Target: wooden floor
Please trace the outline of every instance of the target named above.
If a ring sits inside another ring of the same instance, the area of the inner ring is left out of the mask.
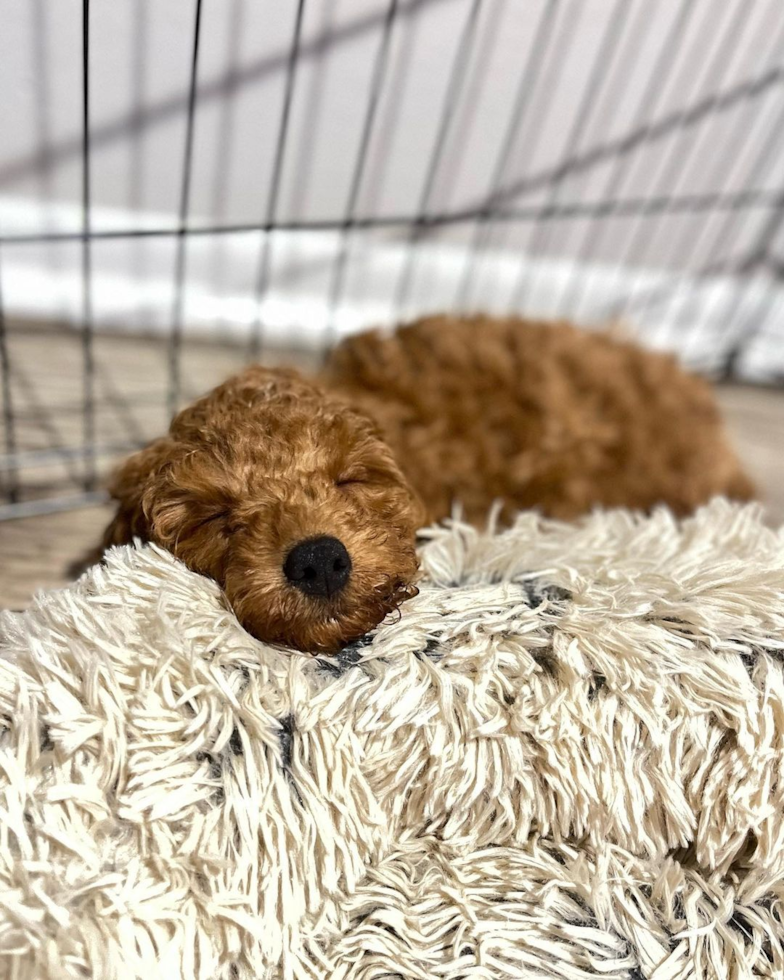
[[[73,456],[63,455],[57,447],[80,444],[82,420],[81,349],[77,338],[71,336],[67,344],[47,331],[24,330],[10,336],[10,353],[14,370],[14,404],[17,410],[17,448],[25,454],[26,465],[15,475],[34,496],[75,493],[81,473]],[[95,353],[96,435],[100,448],[96,458],[96,469],[101,475],[124,445],[159,435],[166,427],[166,349],[160,342],[139,343],[137,338],[97,340]],[[0,522],[0,608],[23,608],[36,590],[63,586],[70,580],[68,568],[96,544],[111,512],[109,506],[95,506],[67,512]],[[718,395],[738,450],[760,491],[771,524],[784,523],[784,392],[746,387],[722,387]],[[204,343],[190,347],[183,360],[183,399],[192,398],[235,370],[245,357],[244,351]],[[270,360],[297,360],[290,352]]]

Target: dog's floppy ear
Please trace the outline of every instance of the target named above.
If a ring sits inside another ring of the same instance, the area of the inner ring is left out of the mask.
[[[167,437],[157,440],[129,457],[114,471],[108,485],[109,494],[118,504],[116,515],[104,533],[104,547],[129,543],[135,536],[145,540],[150,538],[148,520],[142,505],[142,498],[153,475],[163,467],[172,456],[174,448],[172,440]]]
[[[219,579],[223,569],[230,532],[232,507],[236,499],[227,475],[228,468],[219,457],[208,451],[166,437],[156,441],[132,456],[117,470],[108,488],[118,503],[118,512],[105,534],[104,546],[129,542],[135,537],[160,544],[199,571]]]

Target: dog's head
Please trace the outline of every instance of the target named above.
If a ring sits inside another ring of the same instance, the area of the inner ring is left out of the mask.
[[[175,418],[168,435],[130,458],[116,474],[111,489],[120,504],[117,516],[107,532],[106,544],[123,542],[136,535],[160,544],[196,571],[213,577],[222,587],[240,622],[257,638],[316,652],[334,650],[371,629],[417,591],[413,584],[417,569],[415,534],[425,514],[373,422],[291,373],[253,368],[225,384]]]

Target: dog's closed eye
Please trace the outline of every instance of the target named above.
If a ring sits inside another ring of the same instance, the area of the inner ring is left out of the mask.
[[[363,484],[368,482],[368,475],[366,471],[362,470],[352,470],[342,474],[335,480],[335,485],[340,488],[344,488]]]
[[[196,524],[195,527],[203,527],[219,521],[223,521],[229,518],[229,510],[222,510],[205,517]]]

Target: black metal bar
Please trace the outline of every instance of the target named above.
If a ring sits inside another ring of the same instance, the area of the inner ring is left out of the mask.
[[[49,86],[50,60],[48,48],[48,24],[46,15],[45,0],[32,0],[30,7],[31,16],[32,62],[35,67],[34,78],[36,97],[36,123],[38,151],[42,158],[47,156],[52,150],[51,138]],[[43,199],[49,204],[52,193],[52,171],[46,168],[39,175],[39,185]]]
[[[667,277],[665,272],[665,282],[652,285],[641,292],[638,297],[637,308],[654,309],[670,301],[673,288],[673,277]],[[746,254],[737,258],[725,257],[708,262],[691,275],[695,281],[728,274],[732,268],[742,267],[747,259]]]
[[[134,7],[134,19],[132,43],[132,56],[129,75],[132,108],[128,136],[129,175],[128,180],[127,206],[132,215],[138,214],[144,207],[144,194],[147,183],[147,173],[144,132],[141,123],[147,98],[149,35],[150,4],[155,0],[136,0]],[[148,252],[142,242],[136,242],[129,259],[129,276],[134,279],[139,295],[141,286],[148,272]],[[138,326],[144,321],[140,310],[137,306],[127,312]]]
[[[700,55],[701,63],[707,66],[703,72],[696,73],[695,95],[699,94],[697,86],[715,93],[720,92],[722,83],[734,66],[738,52],[743,50],[738,43],[742,34],[744,18],[748,12],[747,0],[739,0],[716,32],[718,36],[710,52],[710,57],[706,57],[701,45]],[[665,188],[669,194],[671,184],[686,167],[692,158],[695,149],[700,143],[698,130],[694,139],[695,129],[691,128],[686,135],[693,137],[688,140],[673,139],[649,182],[650,196],[661,196]],[[652,223],[643,212],[629,231],[627,244],[618,261],[619,278],[626,273],[620,270],[637,267],[646,260],[651,251],[651,243],[661,225],[658,214]],[[624,315],[632,306],[642,273],[636,276],[632,273],[633,278],[623,304],[613,304],[610,311],[611,315]],[[706,26],[716,20],[712,10],[708,9],[705,20]]]
[[[701,194],[687,194],[676,197],[663,196],[655,198],[610,198],[597,201],[586,201],[515,209],[493,213],[493,218],[510,221],[524,220],[588,218],[601,218],[611,214],[621,217],[633,217],[644,211],[671,211],[682,214],[709,211],[736,212],[756,208],[766,209],[778,207],[784,195],[784,189],[751,188],[744,191]],[[455,215],[467,220],[473,212]]]
[[[500,185],[492,197],[482,197],[481,202],[490,213],[525,195],[531,195],[548,186],[555,180],[588,171],[609,159],[631,153],[644,143],[653,143],[666,137],[676,130],[686,130],[701,123],[706,116],[730,110],[742,102],[758,98],[784,81],[784,65],[743,80],[718,93],[702,98],[686,109],[679,109],[636,129],[631,129],[624,135],[589,148],[572,160],[542,169],[512,180],[508,184]],[[468,207],[480,202],[469,202]]]
[[[664,35],[648,76],[647,82],[636,104],[631,132],[645,133],[653,124],[653,117],[662,98],[667,91],[687,36],[690,22],[696,8],[694,0],[685,0],[677,8],[669,28]],[[597,227],[595,222],[585,228],[582,245],[575,259],[575,270],[590,261],[600,248],[610,222],[606,221]],[[606,180],[603,193],[619,195],[625,186],[636,157],[630,152],[620,153]],[[578,318],[586,290],[585,279],[582,288],[576,274],[571,277],[560,303],[561,309]],[[607,217],[615,216],[613,211]]]
[[[784,197],[781,197],[771,216],[761,229],[750,255],[743,266],[738,271],[747,276],[746,286],[739,285],[738,291],[717,332],[717,344],[722,345],[731,335],[734,321],[738,311],[745,301],[753,287],[754,267],[767,258],[769,250],[784,223]],[[768,127],[768,138],[763,144],[746,178],[750,182],[773,175],[784,152],[784,99],[782,97],[774,125]],[[716,233],[708,251],[712,254],[721,254],[729,242],[738,235],[736,223],[731,215],[726,215],[720,231]],[[732,373],[745,345],[764,329],[764,324],[770,318],[771,310],[758,327],[751,329],[748,336],[738,339],[728,354],[725,372],[728,376]]]
[[[518,141],[525,151],[525,158],[530,161],[534,159],[543,133],[546,127],[545,118],[552,104],[552,93],[557,90],[562,73],[569,62],[569,52],[577,36],[585,3],[574,0],[560,30],[557,40],[553,41],[552,50],[548,52],[541,77],[535,79],[537,88],[536,99],[533,103],[528,117],[516,135]],[[482,247],[485,251],[489,247],[492,236],[496,238],[495,245],[502,245],[507,230],[502,223],[498,226],[501,230],[501,235],[496,235],[492,220],[493,208],[490,206],[488,219],[485,223],[485,232]],[[498,182],[491,190],[490,199],[494,196],[503,178],[503,171],[499,173]],[[474,281],[478,278],[479,261],[475,261],[471,274]],[[525,133],[526,139],[520,139],[520,133]],[[523,172],[528,168],[523,165]],[[515,145],[514,139],[510,147]]]
[[[43,402],[36,384],[32,381],[20,356],[13,364],[12,372],[15,394],[14,402],[16,427],[18,431],[29,431],[32,427],[45,437],[49,447],[48,451],[57,452],[67,438],[59,424],[62,413],[52,406]],[[82,440],[77,453],[64,465],[69,477],[76,486],[83,482],[83,468],[70,463],[85,462],[90,455],[95,456],[94,443],[88,446]],[[17,450],[16,457],[17,468],[21,470],[23,461],[30,453]],[[80,392],[77,409],[80,416],[84,418],[84,407],[83,392]]]
[[[211,193],[210,213],[216,220],[225,218],[227,196],[231,181],[232,162],[236,151],[235,145],[236,99],[233,93],[225,93],[221,101]],[[239,60],[243,36],[245,0],[231,0],[228,16],[229,23],[225,55],[225,62],[228,73]],[[223,242],[216,238],[213,244],[212,275],[215,291],[222,291],[225,279],[227,257]],[[218,318],[215,326],[220,326],[225,322],[225,318]]]
[[[283,167],[288,140],[290,115],[299,56],[305,0],[298,0],[293,33],[287,65],[283,105],[280,118],[272,173],[268,193],[265,225],[269,229],[262,233],[255,291],[256,316],[251,329],[250,352],[254,359],[258,358],[261,352],[263,340],[263,319],[261,313],[261,308],[269,287],[272,253],[272,229],[277,211]]]
[[[754,278],[760,264],[765,264],[769,259],[769,250],[784,225],[784,197],[777,209],[765,224],[749,257],[737,270],[746,276],[743,285],[739,282],[735,296],[729,307],[717,332],[717,344],[722,345],[732,336],[734,322],[739,310],[745,303],[756,284]],[[759,321],[751,325],[730,347],[725,357],[724,377],[731,377],[735,372],[738,361],[747,347],[766,331],[767,324],[774,313],[778,315],[784,308],[784,300],[779,300],[772,305]],[[771,128],[771,135],[778,138],[770,140],[768,160],[773,165],[781,159],[780,155],[784,147],[784,99],[776,127]]]
[[[508,10],[510,0],[494,0],[484,12],[484,29],[473,60],[473,71],[461,102],[460,113],[452,128],[453,133],[464,133],[468,134],[472,131],[481,95],[487,80],[487,76],[495,61],[495,55],[500,29]],[[455,151],[445,153],[441,162],[437,193],[444,205],[451,200],[456,182],[464,162],[464,156],[455,145],[456,137],[452,142]],[[424,227],[419,239],[427,234],[428,228]]]
[[[513,106],[502,143],[495,162],[487,195],[485,207],[478,217],[470,245],[464,273],[456,293],[456,305],[459,310],[466,306],[473,278],[476,253],[484,245],[485,227],[490,218],[494,201],[493,192],[498,190],[531,99],[534,89],[534,84],[547,53],[555,26],[558,0],[547,0],[541,11],[521,74]]]
[[[700,166],[699,178],[709,187],[724,186],[718,193],[728,193],[733,185],[732,178],[737,174],[737,165],[743,158],[742,149],[748,144],[755,125],[764,121],[762,114],[758,113],[750,122],[744,115],[737,120],[725,144],[735,152],[715,153],[707,162],[707,170]],[[780,62],[784,56],[784,20],[781,16],[780,0],[774,0],[770,11],[775,15],[772,23],[764,23],[759,34],[748,47],[762,61]],[[674,239],[668,239],[668,249],[673,257],[675,268],[681,268],[689,253],[694,254],[701,231],[705,231],[705,225],[701,225],[696,238],[690,237],[686,230]],[[678,195],[678,187],[683,184],[687,160],[679,160],[679,178],[674,187],[674,196]],[[766,38],[773,38],[770,48],[771,59],[766,59],[762,53]],[[776,23],[780,29],[775,31]]]
[[[51,65],[50,44],[50,32],[46,0],[33,0],[30,6],[31,17],[32,63],[35,67],[34,74],[34,82],[36,101],[35,123],[38,151],[43,158],[48,155],[52,147]],[[54,171],[47,169],[38,174],[38,183],[41,202],[46,206],[42,213],[45,223],[49,223],[54,195]],[[48,248],[46,254],[46,264],[54,274],[62,269],[63,256],[61,251],[55,248]]]
[[[191,180],[192,176],[198,67],[201,27],[202,0],[195,0],[195,13],[192,43],[186,129],[178,218],[177,239],[175,258],[174,297],[171,332],[168,348],[168,383],[169,387],[168,408],[171,415],[175,414],[179,401],[181,385],[181,355],[184,308],[184,289],[187,269],[186,234],[189,216]]]
[[[313,56],[312,72],[304,99],[303,118],[297,156],[291,163],[293,174],[291,181],[292,192],[286,209],[293,215],[299,218],[305,213],[315,161],[322,117],[321,108],[325,91],[325,75],[331,49],[331,39],[336,29],[334,21],[338,0],[323,0],[322,4],[320,28],[318,34],[325,42]],[[302,59],[302,44],[299,51]]]
[[[111,409],[117,421],[126,431],[130,439],[138,441],[144,441],[145,435],[137,419],[131,409],[131,400],[116,387],[114,380],[104,365],[99,364],[97,374],[99,389],[103,389],[103,396],[107,407]],[[145,405],[150,404],[146,400]]]
[[[398,319],[409,297],[418,249],[418,242],[423,219],[428,210],[447,140],[450,134],[456,108],[468,75],[467,68],[475,41],[477,20],[483,0],[470,0],[468,12],[454,54],[441,109],[439,123],[430,157],[425,169],[425,177],[420,193],[416,216],[406,240],[407,252],[402,271],[397,284],[394,303]]]
[[[149,7],[150,0],[136,0],[134,9],[133,58],[130,81],[133,108],[129,118],[128,132],[132,138],[130,146],[130,166],[128,203],[131,210],[136,211],[142,207],[142,192],[144,184],[144,166],[142,134],[142,122],[146,98],[147,56],[149,46],[148,29]]]
[[[679,213],[695,213],[713,209],[727,211],[777,207],[784,190],[772,188],[751,188],[747,190],[724,194],[690,194],[673,197],[663,196],[652,198],[611,198],[594,201],[573,201],[560,204],[513,207],[492,212],[492,219],[509,223],[580,218],[632,217],[649,210]],[[311,233],[340,230],[344,228],[363,230],[405,228],[415,219],[409,214],[358,216],[347,222],[345,218],[279,221],[271,226],[259,223],[216,225],[190,225],[186,232],[188,237],[253,234],[269,231],[281,231]],[[91,241],[106,241],[176,237],[180,234],[176,227],[103,230],[93,231],[90,236]],[[0,235],[0,246],[21,246],[45,243],[71,243],[82,240],[82,232],[65,232],[10,235]],[[474,221],[487,213],[484,207],[471,208],[427,214],[418,219],[426,229],[447,225]]]
[[[7,466],[5,480],[5,494],[9,503],[14,504],[19,500],[19,484],[15,419],[15,415],[11,385],[11,377],[12,369],[8,345],[4,305],[2,275],[2,264],[0,260],[0,377],[2,381],[2,405],[4,429],[4,456]]]
[[[396,57],[385,87],[396,96],[385,101],[385,114],[378,124],[373,144],[373,152],[369,156],[363,183],[364,208],[368,215],[377,215],[379,203],[394,154],[394,146],[400,131],[399,120],[408,96],[412,73],[411,68],[418,36],[421,26],[421,16],[415,15],[402,20],[401,34],[395,47]],[[356,302],[361,302],[374,288],[376,284],[371,275],[364,276],[356,275],[353,285],[353,295]]]
[[[743,354],[759,337],[767,332],[768,323],[774,316],[779,317],[784,310],[784,299],[778,299],[765,311],[761,311],[761,318],[750,326],[742,335],[738,336],[728,349],[725,355],[723,369],[724,380],[733,377],[736,372],[738,362]],[[748,297],[751,290],[755,284],[753,275],[748,275],[744,286],[740,288],[724,319],[719,331],[719,344],[731,336],[733,323],[738,311]],[[784,222],[784,213],[780,218]]]
[[[505,160],[497,169],[485,203],[485,216],[479,222],[478,234],[472,243],[464,276],[461,284],[459,305],[465,306],[478,276],[480,252],[486,250],[494,233],[495,226],[492,220],[495,209],[493,202],[500,188],[515,146],[519,142],[525,147],[526,157],[530,160],[534,159],[544,127],[543,117],[551,104],[552,93],[556,90],[562,72],[568,61],[567,54],[576,36],[582,13],[583,4],[574,3],[562,23],[557,39],[549,36],[543,52],[541,67],[533,77],[531,88],[534,94],[528,111],[513,122],[505,149]],[[520,133],[530,134],[526,140],[520,139]]]
[[[20,467],[27,469],[51,466],[55,464],[67,465],[84,459],[84,447],[60,446],[55,448],[17,451],[11,456],[0,458],[0,473],[8,473]],[[97,457],[106,457],[127,454],[145,445],[145,438],[139,438],[108,442],[96,442],[95,450]]]
[[[737,371],[738,362],[754,341],[758,341],[760,337],[767,336],[778,337],[780,342],[784,326],[778,331],[768,329],[769,323],[778,321],[784,324],[784,298],[778,298],[763,314],[760,320],[741,336],[732,345],[725,356],[725,361],[723,365],[722,380],[727,380],[734,377]],[[784,384],[784,374],[779,374],[772,379],[778,384]],[[724,324],[725,336],[729,326],[729,319]],[[747,295],[752,285],[747,283],[746,289]]]
[[[363,182],[363,196],[368,214],[377,214],[377,205],[384,187],[393,155],[393,148],[400,132],[399,121],[402,110],[408,98],[412,75],[411,67],[413,63],[416,45],[422,24],[421,11],[415,15],[402,19],[401,33],[395,48],[394,66],[390,68],[387,84],[389,92],[395,92],[395,97],[386,100],[384,117],[379,123],[373,143],[373,152],[369,157]]]
[[[233,154],[235,150],[234,144],[236,100],[233,93],[227,92],[221,97],[220,116],[217,128],[215,161],[212,179],[210,212],[217,217],[225,214],[227,192],[231,182],[231,169]],[[227,15],[229,22],[225,52],[226,72],[231,72],[239,61],[244,28],[244,18],[245,0],[231,0]]]
[[[325,348],[329,347],[335,341],[337,334],[336,313],[343,294],[350,247],[350,237],[366,164],[380,97],[388,65],[391,36],[398,6],[398,0],[389,0],[373,69],[357,154],[355,159],[338,246],[338,251],[333,267],[328,296],[328,311],[325,335]]]
[[[776,123],[773,128],[761,113],[751,123],[761,130],[756,141],[759,149],[748,171],[744,162],[743,178],[753,186],[760,180],[771,178],[774,164],[784,147],[784,99],[780,99],[782,110],[778,115]],[[730,187],[744,157],[741,149],[751,141],[745,116],[734,127],[727,141],[728,145],[739,148],[735,154],[715,154],[712,161],[714,175],[721,175],[725,188]],[[779,0],[773,0],[768,9],[769,17],[763,23],[760,35],[748,48],[755,52],[768,36],[773,38],[772,51],[775,61],[784,58],[784,27]],[[687,255],[697,255],[710,225],[708,221],[690,228],[686,227],[671,243],[676,267],[685,267]],[[736,224],[734,213],[728,211],[701,253],[714,257],[719,256],[737,234],[733,229]],[[744,290],[740,285],[724,319],[724,328],[719,330],[719,337],[723,339],[742,302]],[[669,305],[673,307],[689,281],[689,273],[685,270],[677,282]],[[766,233],[764,228],[753,253],[767,250]],[[779,205],[768,225],[780,219],[784,213]],[[710,322],[709,314],[715,307],[715,301],[705,313],[706,322]],[[686,341],[683,351],[685,357],[692,346]],[[692,337],[699,331],[691,330]]]
[[[42,516],[49,514],[79,509],[104,503],[108,501],[108,493],[104,491],[93,491],[74,496],[62,496],[26,501],[5,505],[0,505],[0,522],[10,520]]]
[[[651,31],[651,8],[644,1],[636,3],[636,17],[631,18],[626,31],[625,39],[614,65],[615,77],[607,82],[600,110],[595,113],[596,121],[592,129],[592,134],[596,142],[607,142],[616,131],[620,111],[625,105],[628,88],[636,83],[635,74],[640,63],[646,37]],[[595,236],[588,231],[593,230],[599,221],[598,217],[589,227],[582,223],[577,231],[578,237],[577,243],[573,241],[574,228],[570,229],[568,238],[560,244],[559,251],[570,258],[573,268],[572,275],[566,278],[559,295],[552,306],[557,316],[569,316],[569,311],[564,301],[580,280],[581,265],[575,258],[575,251],[586,247],[585,240],[593,241]],[[571,197],[575,196],[583,181],[591,176],[587,171],[573,176],[569,184]],[[619,196],[617,187],[608,181],[605,186],[602,194]],[[597,231],[606,228],[607,222],[599,224]],[[621,157],[616,164],[628,161],[629,157]],[[635,0],[630,0],[630,6],[635,7]]]
[[[94,489],[96,478],[94,453],[95,437],[95,401],[94,378],[95,371],[92,292],[91,212],[90,127],[89,97],[90,93],[89,59],[90,45],[90,0],[83,0],[82,7],[82,232],[81,255],[82,287],[82,351],[83,373],[83,441],[85,449],[83,486],[86,493]]]
[[[571,160],[577,154],[585,132],[598,103],[601,91],[612,76],[612,68],[620,39],[623,35],[632,6],[631,0],[617,0],[607,19],[601,39],[597,47],[582,98],[577,106],[571,128],[566,140],[564,156],[565,161]],[[534,225],[526,251],[533,255],[546,252],[552,231],[552,224],[539,220]],[[531,293],[534,283],[530,281],[526,288],[526,263],[524,260],[517,283],[511,294],[510,307],[515,311],[523,308]],[[550,206],[558,202],[565,182],[563,178],[552,183],[548,200]]]

